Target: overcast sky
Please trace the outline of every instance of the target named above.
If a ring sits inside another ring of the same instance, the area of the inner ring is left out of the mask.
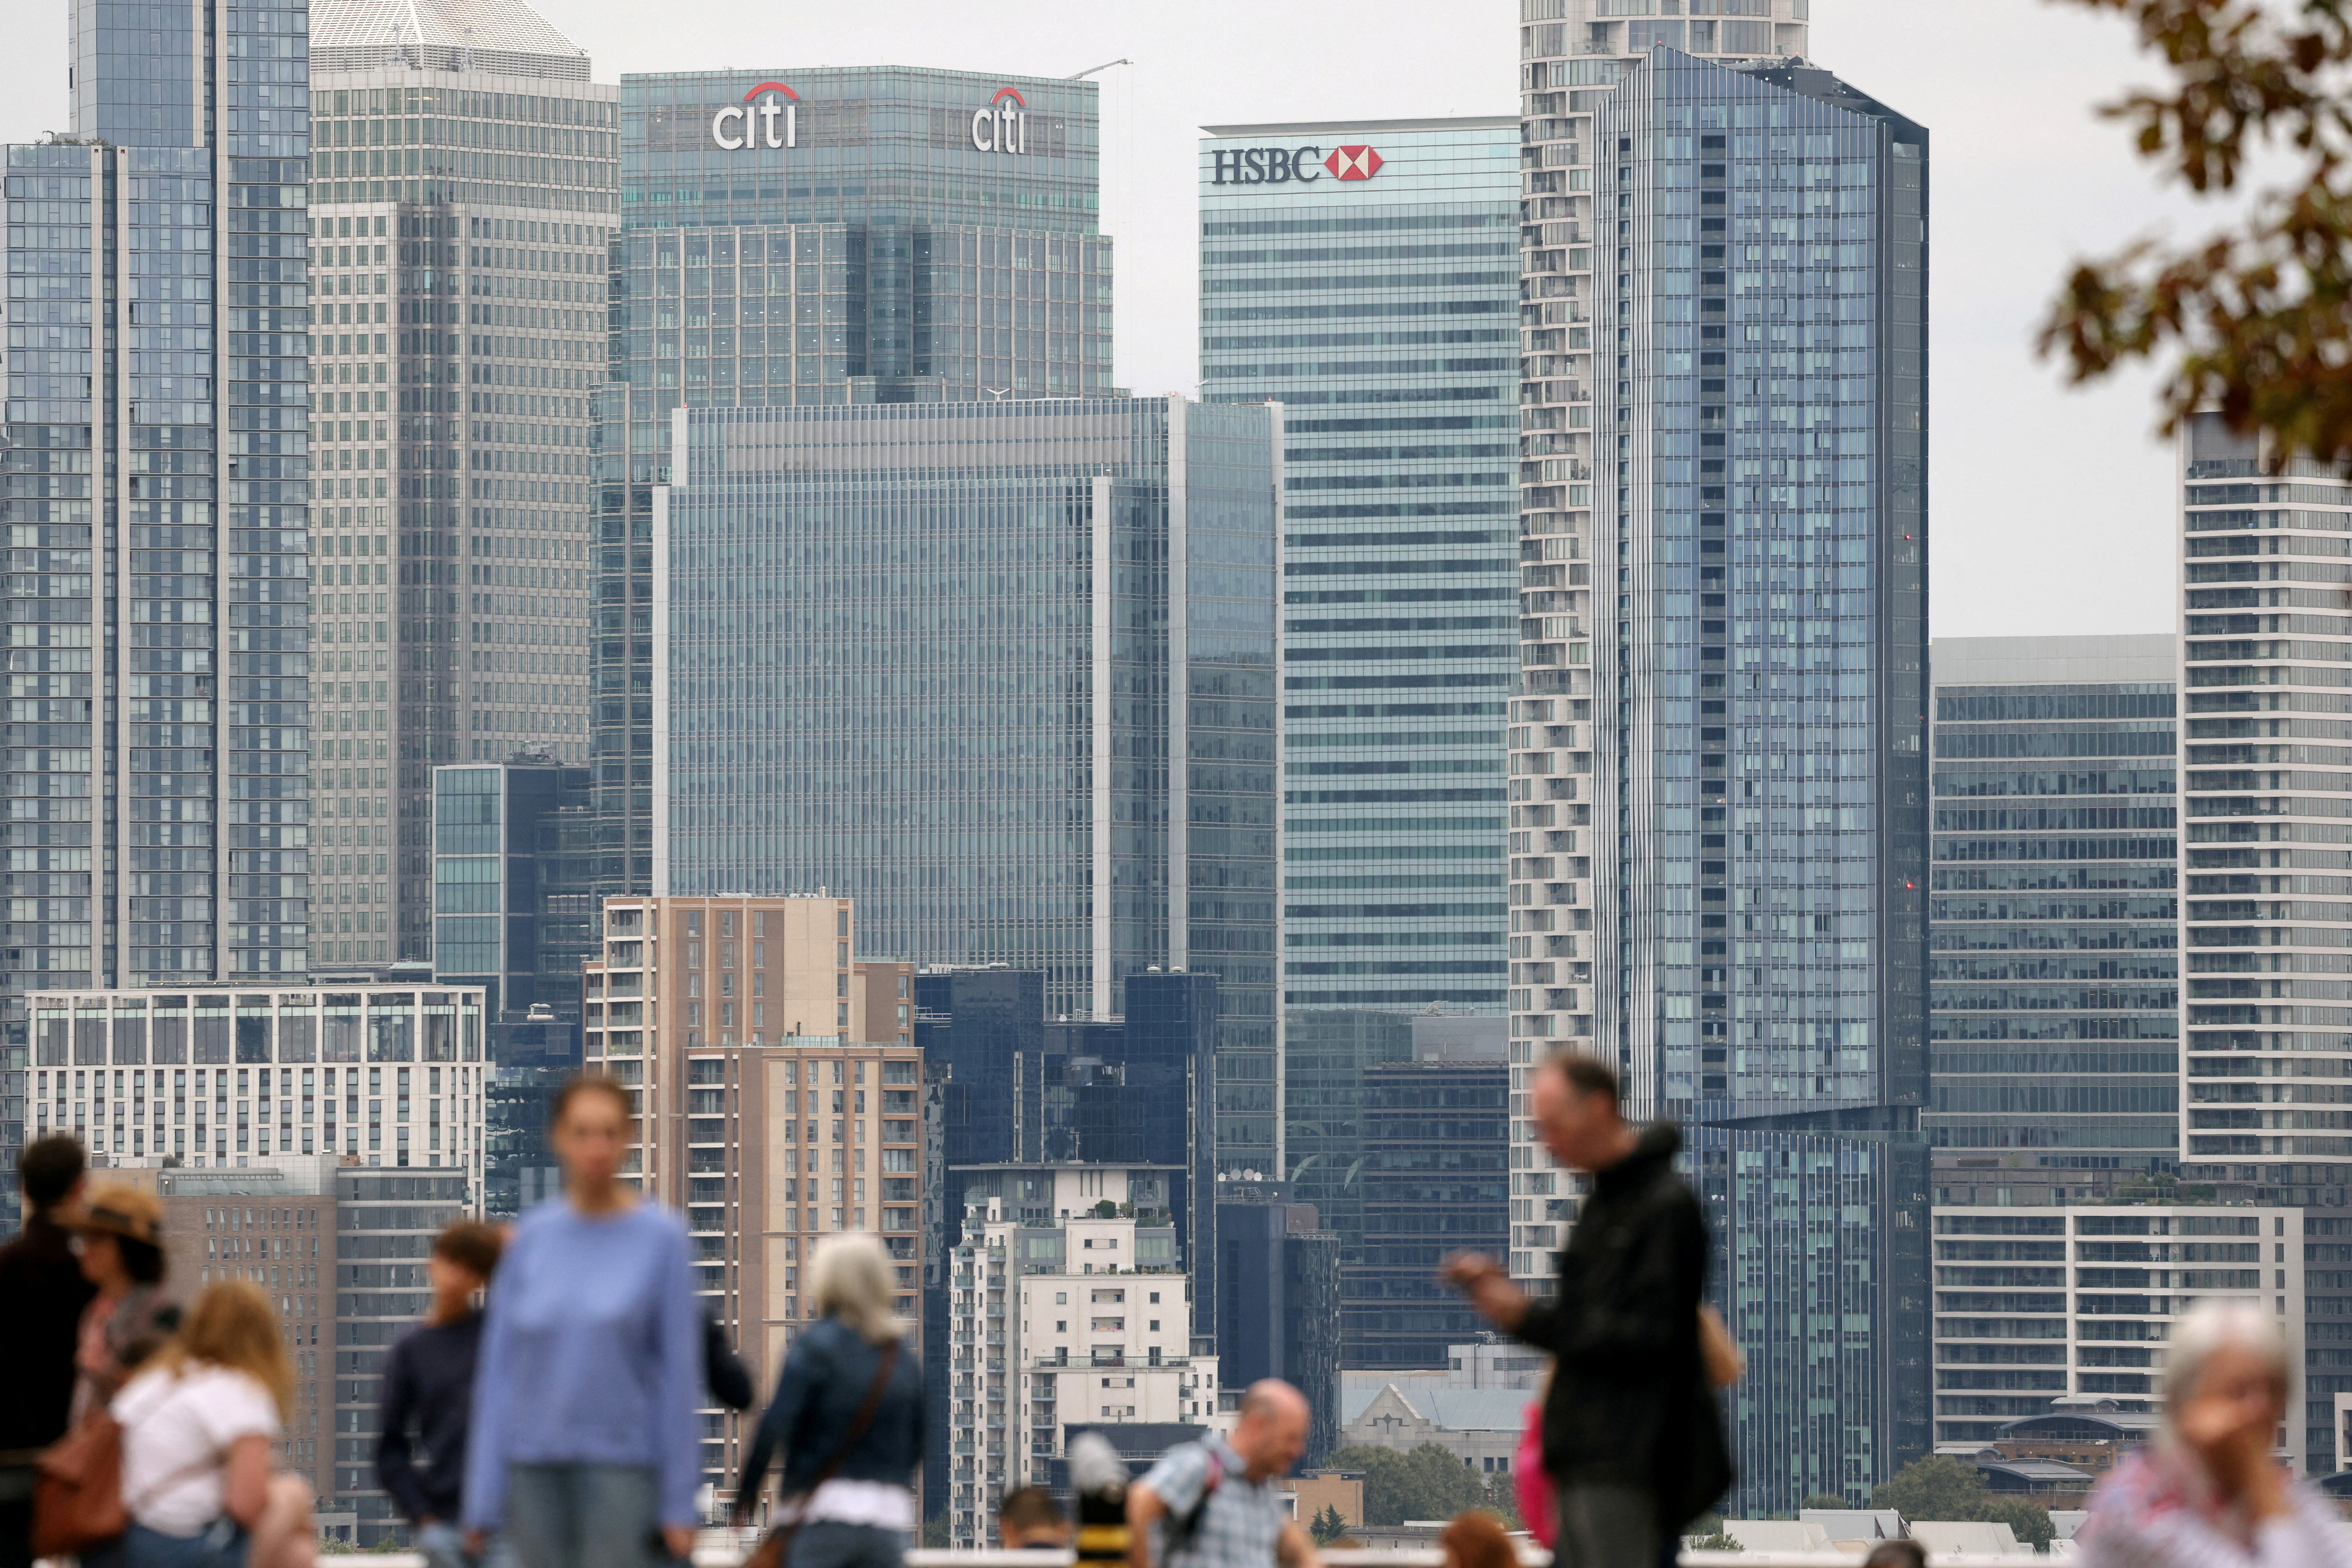
[[[2155,72],[2133,54],[2124,25],[2046,0],[1812,0],[1814,58],[1931,130],[1931,608],[1936,636],[2166,630],[2171,626],[2171,458],[2155,437],[2150,381],[2140,376],[2089,393],[2070,392],[2032,353],[2032,330],[2068,260],[2187,211],[2130,158],[2124,132],[2093,119],[2090,105]],[[1141,395],[1195,389],[1193,147],[1199,125],[1220,122],[1515,112],[1516,0],[880,0],[787,6],[770,0],[533,0],[552,22],[591,51],[600,81],[633,70],[892,64],[1066,75],[1125,56],[1137,63],[1104,71],[1105,219],[1118,249],[1117,374]],[[0,58],[0,142],[65,125],[65,0],[12,0],[9,49]]]

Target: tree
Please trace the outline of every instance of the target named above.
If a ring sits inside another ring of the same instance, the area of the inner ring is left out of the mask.
[[[1987,1498],[1981,1479],[1975,1468],[1949,1456],[1930,1456],[1916,1460],[1874,1489],[1872,1501],[1874,1508],[1896,1510],[1906,1520],[1961,1521],[1975,1519]]]
[[[2174,247],[2146,237],[2105,258],[2078,262],[2053,303],[2039,341],[2043,353],[2062,358],[2076,383],[2102,378],[2126,362],[2179,354],[2160,399],[2168,433],[2191,411],[2212,406],[2238,431],[2270,430],[2283,458],[2299,454],[2335,463],[2352,457],[2352,105],[2343,83],[2352,55],[2352,0],[2073,0],[2082,6],[2121,14],[2173,72],[2169,88],[2132,92],[2100,111],[2132,127],[2138,152],[2201,197],[2235,192],[2254,153],[2283,155],[2290,166],[2284,184],[2253,193],[2237,223],[2196,244]]]
[[[1977,1519],[2007,1524],[2019,1541],[2037,1552],[2044,1551],[2055,1534],[2054,1524],[2046,1507],[2019,1500],[1987,1497],[1979,1506]]]
[[[1318,1545],[1326,1545],[1345,1532],[1348,1526],[1335,1505],[1327,1504],[1324,1509],[1315,1515],[1310,1523],[1310,1534]]]
[[[1818,1493],[1806,1498],[1800,1505],[1801,1510],[1846,1510],[1850,1505],[1844,1498],[1824,1493]]]
[[[1364,1473],[1364,1523],[1370,1525],[1395,1525],[1409,1520],[1444,1520],[1485,1502],[1486,1489],[1480,1474],[1440,1445],[1426,1442],[1408,1453],[1365,1446],[1345,1447],[1331,1455],[1327,1468]]]
[[[931,1515],[923,1521],[921,1531],[921,1546],[928,1550],[944,1550],[950,1546],[950,1521],[947,1514],[943,1512]]]

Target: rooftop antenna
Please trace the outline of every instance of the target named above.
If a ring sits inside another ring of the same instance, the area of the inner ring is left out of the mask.
[[[1000,402],[1008,396],[1012,388],[984,388],[981,389],[989,395]]]
[[[1083,79],[1098,72],[1118,66],[1135,64],[1131,59],[1121,58],[1076,73],[1066,79],[1073,81]]]

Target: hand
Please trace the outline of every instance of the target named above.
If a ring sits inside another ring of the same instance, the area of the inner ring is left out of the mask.
[[[1498,1262],[1487,1255],[1475,1252],[1457,1252],[1447,1257],[1441,1267],[1440,1274],[1442,1279],[1466,1292],[1473,1292],[1483,1280],[1490,1277],[1501,1277],[1504,1271]]]
[[[478,1561],[483,1555],[487,1548],[488,1539],[487,1531],[479,1529],[472,1529],[465,1531],[464,1542],[465,1552],[468,1557]]]
[[[671,1558],[681,1561],[689,1560],[697,1534],[694,1527],[687,1525],[663,1525],[661,1532],[666,1550]]]
[[[1484,1254],[1467,1253],[1450,1257],[1441,1268],[1441,1278],[1463,1289],[1476,1311],[1505,1331],[1515,1331],[1527,1314],[1527,1299],[1509,1280],[1500,1263]]]
[[[2243,1501],[2257,1521],[2278,1516],[2287,1511],[2288,1500],[2284,1478],[2270,1451],[2277,1415],[2263,1403],[2200,1390],[2176,1416],[2175,1427],[2182,1441],[2196,1453],[2225,1496]]]

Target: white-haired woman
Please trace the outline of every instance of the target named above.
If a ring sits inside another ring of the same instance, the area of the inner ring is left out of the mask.
[[[2293,1385],[2294,1369],[2284,1337],[2273,1319],[2252,1302],[2207,1302],[2179,1320],[2168,1346],[2164,1382],[2167,1425],[2158,1441],[2122,1458],[2092,1493],[2087,1518],[2076,1536],[2088,1568],[2352,1568],[2352,1541],[2326,1499],[2291,1475],[2273,1455]]]
[[[734,1509],[739,1521],[750,1517],[772,1458],[782,1449],[782,1528],[790,1533],[780,1568],[897,1568],[916,1522],[912,1482],[923,1455],[923,1389],[919,1352],[903,1340],[908,1327],[894,1311],[895,1269],[878,1239],[866,1232],[829,1236],[815,1248],[805,1292],[818,1319],[797,1334],[744,1465]]]

